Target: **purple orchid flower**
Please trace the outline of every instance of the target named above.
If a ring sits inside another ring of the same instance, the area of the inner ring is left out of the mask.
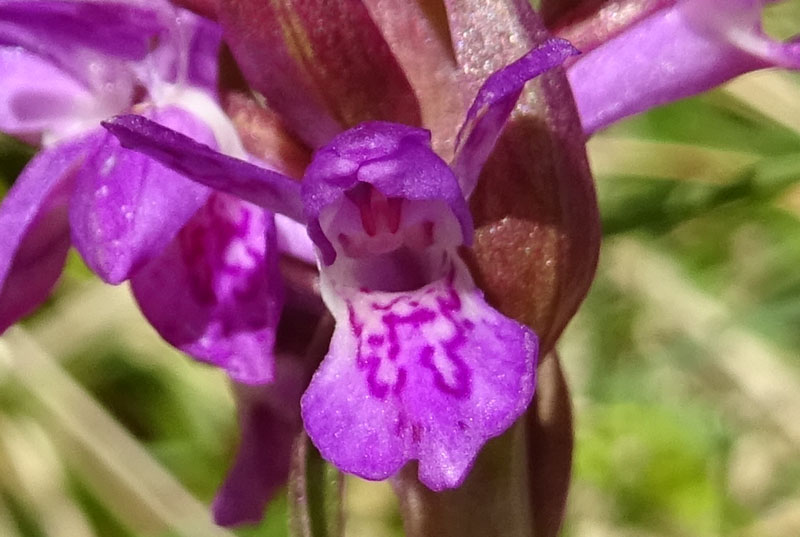
[[[282,301],[282,289],[276,276],[278,235],[272,213],[197,184],[135,152],[127,150],[99,126],[100,120],[131,109],[233,155],[245,157],[238,135],[216,101],[217,56],[221,31],[212,23],[162,2],[80,2],[7,0],[0,3],[0,64],[4,83],[0,91],[0,129],[42,145],[42,149],[17,180],[0,207],[0,227],[7,230],[0,239],[0,332],[46,299],[62,270],[69,245],[74,245],[92,270],[112,285],[128,280],[145,316],[166,340],[198,359],[223,366],[234,380],[251,384],[269,381],[273,377],[271,351]]]
[[[143,116],[123,115],[103,124],[126,145],[197,181],[306,224],[316,248],[323,300],[337,322],[328,353],[301,399],[303,425],[323,456],[341,469],[369,479],[384,479],[396,473],[407,461],[418,460],[420,480],[433,490],[456,487],[463,481],[482,444],[507,429],[524,412],[533,394],[539,341],[533,331],[489,306],[457,251],[472,242],[473,226],[465,198],[474,190],[478,177],[527,81],[556,66],[577,51],[564,40],[550,40],[489,77],[479,91],[460,130],[450,167],[431,148],[431,132],[395,123],[370,121],[341,133],[317,150],[301,184],[284,175],[226,155]]]
[[[595,48],[573,63],[567,70],[585,133],[590,134],[623,118],[669,102],[709,90],[739,75],[755,70],[770,67],[800,69],[800,44],[795,40],[785,43],[772,40],[761,28],[761,11],[767,0],[653,0],[641,2],[626,2],[628,10],[619,5],[603,6],[592,15],[566,24],[557,21],[552,24],[559,35],[577,38],[583,51]],[[627,22],[630,26],[620,27],[620,21]]]

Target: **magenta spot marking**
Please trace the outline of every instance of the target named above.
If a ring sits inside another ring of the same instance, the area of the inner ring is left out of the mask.
[[[406,368],[400,367],[397,374],[397,378],[393,388],[393,392],[397,395],[402,391],[405,385],[407,378],[407,373]]]
[[[380,381],[377,377],[381,361],[379,357],[375,356],[370,356],[367,362],[368,375],[367,376],[368,388],[372,396],[381,399],[385,399],[389,391],[389,386],[385,383]]]
[[[348,313],[348,319],[351,326],[354,334],[356,338],[360,338],[363,331],[363,324],[358,319],[355,313],[355,309],[350,302],[347,303]]]
[[[187,268],[189,286],[198,302],[207,306],[215,306],[220,299],[218,286],[221,278],[226,277],[236,278],[247,272],[243,267],[226,260],[226,251],[234,241],[247,237],[251,222],[251,213],[238,210],[238,218],[235,222],[223,197],[213,195],[206,205],[201,209],[190,223],[177,235],[182,257]],[[252,263],[259,264],[261,252],[250,250],[245,250]],[[235,297],[238,291],[234,286],[232,291]]]
[[[396,297],[386,304],[372,303],[369,307],[374,311],[385,311],[381,318],[381,323],[385,330],[378,333],[364,334],[364,324],[359,321],[352,305],[348,303],[349,317],[353,332],[358,341],[356,361],[360,369],[365,370],[369,393],[373,396],[383,400],[390,392],[397,396],[403,391],[408,378],[407,368],[399,366],[410,359],[431,371],[435,387],[446,394],[461,399],[468,398],[471,393],[471,370],[461,355],[470,341],[465,334],[475,328],[474,322],[459,315],[463,306],[461,298],[454,287],[455,271],[451,268],[444,288],[434,286],[424,291],[425,295],[435,294],[436,309],[419,306],[419,301],[410,299],[407,295]],[[446,340],[424,342],[420,348],[415,336],[401,340],[401,330],[403,326],[418,331],[425,325],[433,322],[443,319],[454,327],[452,336]],[[388,383],[378,380],[378,371],[384,358],[399,365],[395,381]],[[447,379],[434,361],[438,346],[440,350],[439,359],[448,360],[453,378]],[[413,308],[410,313],[402,315],[391,311],[404,300]],[[407,344],[419,349],[416,359],[402,352]]]
[[[414,444],[418,444],[421,442],[424,430],[424,427],[416,423],[412,423],[411,426],[412,437],[412,441]]]
[[[369,363],[369,359],[363,357],[360,342],[363,331],[363,324],[357,318],[354,308],[350,302],[347,302],[348,315],[348,319],[354,335],[359,342],[356,351],[356,364],[359,369],[366,369]]]
[[[395,434],[398,436],[402,436],[402,433],[405,428],[406,419],[404,413],[400,411],[400,413],[394,427]]]
[[[393,361],[397,360],[401,347],[398,332],[398,327],[404,325],[409,325],[417,328],[426,323],[429,323],[436,319],[436,313],[430,309],[424,308],[420,308],[409,314],[401,316],[393,313],[388,313],[383,316],[382,320],[387,329],[389,345],[388,352],[388,358]]]
[[[422,348],[419,358],[420,364],[433,372],[435,386],[444,392],[461,399],[469,397],[471,390],[471,371],[459,354],[468,341],[465,335],[466,328],[462,319],[456,318],[456,314],[461,308],[461,299],[451,284],[447,286],[447,296],[437,298],[440,314],[450,322],[455,328],[455,334],[449,339],[441,343],[445,358],[450,361],[454,370],[453,379],[454,385],[449,384],[442,373],[436,366],[433,359],[436,350],[428,344]]]
[[[372,304],[372,309],[376,311],[385,311],[393,309],[398,303],[406,299],[406,296],[400,296],[393,299],[389,302],[385,304],[381,304],[375,303]]]

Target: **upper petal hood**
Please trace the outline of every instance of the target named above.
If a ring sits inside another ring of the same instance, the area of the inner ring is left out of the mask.
[[[302,186],[303,203],[310,235],[322,252],[324,263],[330,264],[335,256],[330,237],[326,237],[320,225],[320,216],[325,209],[343,198],[360,183],[372,185],[385,197],[412,200],[438,200],[446,203],[461,225],[464,243],[470,244],[472,239],[472,223],[460,188],[454,175],[443,160],[430,150],[430,131],[390,123],[366,122],[338,136],[317,152],[306,173]]]

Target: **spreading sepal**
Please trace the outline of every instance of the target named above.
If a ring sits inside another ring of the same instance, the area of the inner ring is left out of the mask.
[[[166,166],[202,184],[236,196],[274,212],[284,214],[298,221],[303,221],[303,213],[300,202],[300,185],[287,176],[220,153],[208,146],[165,126],[138,115],[121,115],[101,124],[121,141],[123,146],[145,154]]]
[[[469,197],[476,185],[482,168],[492,151],[509,118],[521,94],[526,82],[555,67],[559,66],[569,57],[580,53],[568,41],[561,39],[550,39],[532,50],[516,61],[490,75],[481,87],[468,112],[457,138],[456,151],[452,167],[459,180],[465,197]]]

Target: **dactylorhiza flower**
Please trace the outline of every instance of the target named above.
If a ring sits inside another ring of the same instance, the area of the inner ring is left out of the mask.
[[[455,153],[456,135],[470,105],[487,76],[519,58],[548,37],[527,0],[511,0],[446,2],[451,32],[437,28],[438,19],[416,2],[402,0],[306,1],[214,0],[189,3],[218,19],[227,45],[250,88],[243,93],[225,93],[226,110],[237,126],[248,151],[275,166],[303,163],[299,175],[311,160],[311,151],[328,145],[335,136],[365,121],[379,120],[430,129],[434,151],[449,163]],[[469,202],[475,229],[472,248],[458,248],[490,303],[504,315],[535,329],[544,363],[558,362],[550,350],[590,286],[600,241],[597,208],[578,119],[564,74],[556,69],[528,84],[485,165]],[[226,525],[259,520],[266,502],[287,474],[287,435],[299,430],[289,404],[276,408],[277,397],[264,397],[265,392],[285,392],[280,371],[275,382],[258,391],[238,390],[242,440],[233,469],[214,502],[215,520]],[[570,449],[560,442],[557,449],[545,452],[535,445],[521,464],[545,468],[553,475],[543,500],[563,506]],[[280,334],[303,325],[286,317],[295,291],[281,264],[287,296],[278,331],[277,370],[281,370],[281,343],[293,339]],[[486,494],[506,495],[506,486],[481,483]],[[547,431],[559,431],[571,438],[568,418]],[[521,420],[521,427],[538,426],[535,411]],[[252,89],[266,97],[255,102],[246,96]],[[568,413],[568,404],[563,397],[555,404]],[[321,360],[327,339],[314,354]],[[301,204],[293,212],[297,219],[303,215]],[[478,441],[467,429],[467,443]],[[316,297],[309,295],[309,304],[316,308]],[[284,223],[289,219],[278,214],[276,220]],[[283,246],[302,244],[298,238]],[[469,454],[459,453],[461,465]],[[559,382],[544,374],[545,382]],[[312,314],[304,323],[315,322]]]
[[[741,74],[768,67],[800,69],[800,42],[782,43],[771,38],[761,29],[761,12],[767,0],[636,0],[605,5],[582,3],[551,21],[550,25],[555,33],[574,41],[584,54],[568,68],[568,74],[585,132],[589,134],[623,118],[669,102],[709,90]]]
[[[392,477],[409,460],[419,460],[419,479],[434,491],[455,487],[463,481],[480,448],[490,438],[502,433],[524,412],[533,395],[539,343],[532,329],[501,314],[486,302],[458,251],[473,242],[473,224],[466,200],[475,188],[480,173],[520,95],[525,82],[556,66],[577,51],[564,40],[550,40],[488,78],[469,109],[449,165],[431,149],[430,131],[397,123],[369,121],[338,134],[317,150],[300,183],[282,174],[226,155],[143,116],[123,115],[103,124],[128,147],[140,151],[194,180],[305,224],[315,247],[323,300],[337,322],[329,350],[303,395],[301,405],[304,428],[323,456],[342,470],[371,480]],[[246,431],[242,451],[253,451],[252,439]]]
[[[281,298],[279,290],[263,289],[262,271],[276,271],[277,254],[266,246],[277,241],[273,218],[260,209],[197,184],[135,152],[121,148],[117,140],[100,127],[100,120],[131,109],[223,150],[244,157],[235,129],[216,103],[217,56],[221,31],[214,25],[190,13],[160,2],[73,2],[12,0],[0,2],[0,66],[3,82],[0,92],[0,129],[43,146],[12,187],[0,209],[0,332],[45,299],[62,269],[69,246],[74,245],[92,270],[112,285],[128,280],[145,315],[167,340],[197,358],[223,365],[234,379],[255,384],[273,378],[263,354],[271,351]]]

